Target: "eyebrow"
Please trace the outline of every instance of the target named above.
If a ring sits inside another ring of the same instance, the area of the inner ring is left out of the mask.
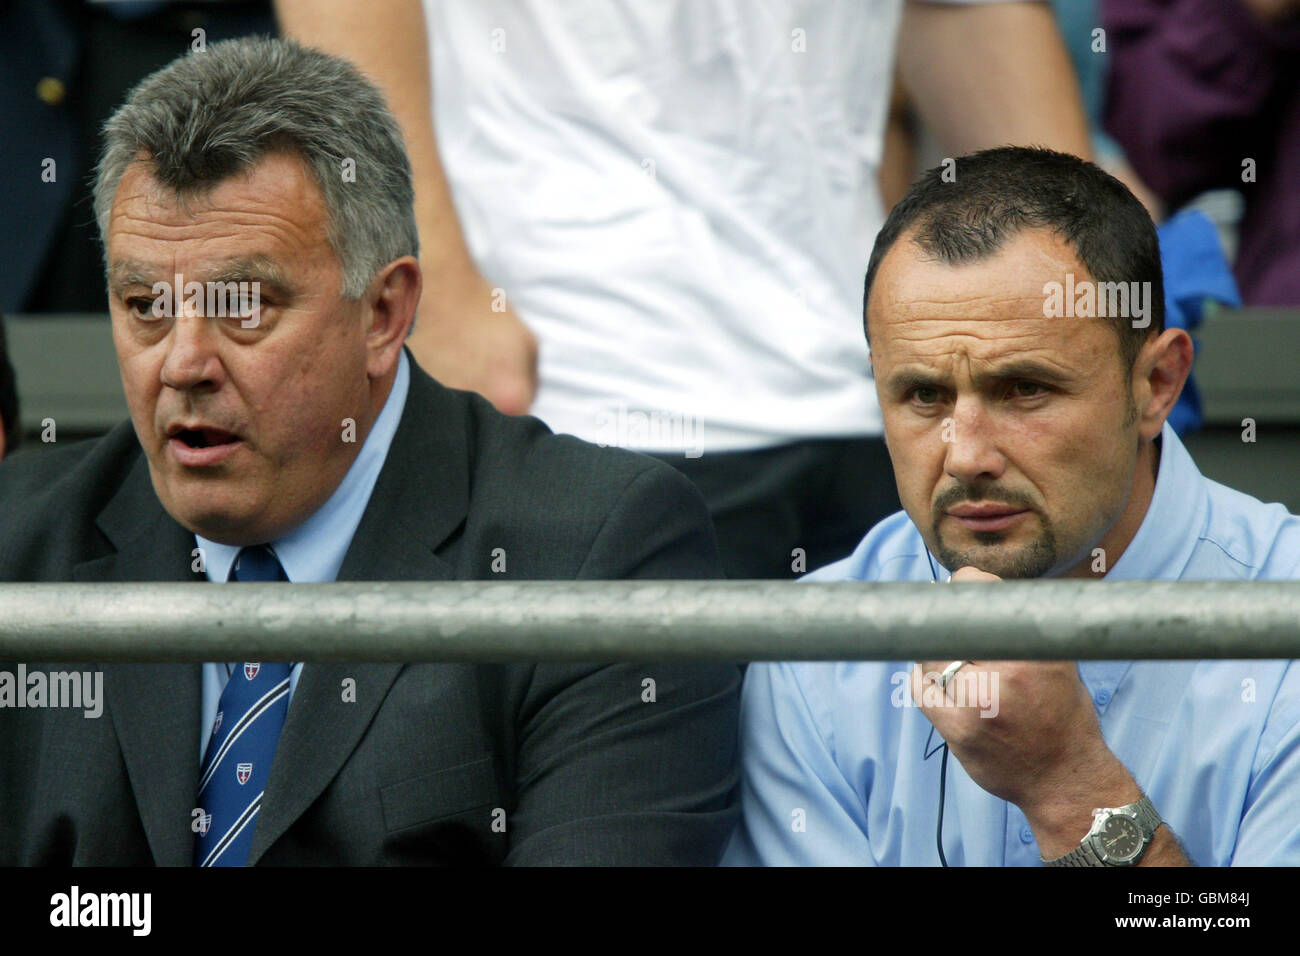
[[[257,282],[286,297],[296,297],[299,293],[297,286],[289,280],[273,261],[263,256],[252,256],[229,260],[216,270],[206,276],[205,281],[220,282]]]
[[[1013,381],[1030,380],[1058,386],[1068,385],[1074,381],[1074,376],[1041,362],[1030,359],[1021,359],[1005,363],[975,374],[973,380],[977,388]],[[889,376],[885,385],[889,393],[904,393],[917,388],[940,388],[947,384],[948,377],[913,367],[906,367]]]
[[[109,294],[115,297],[129,286],[142,285],[152,288],[155,281],[152,277],[154,273],[149,267],[135,260],[118,260],[111,265],[109,276]]]
[[[249,256],[228,259],[211,271],[195,275],[182,275],[182,282],[256,282],[283,297],[292,298],[299,294],[299,290],[270,258],[263,256]],[[139,285],[151,288],[159,281],[175,281],[173,274],[160,278],[157,270],[136,260],[121,260],[114,263],[110,271],[109,290],[112,297],[117,297],[128,287]],[[175,295],[184,290],[174,290]]]

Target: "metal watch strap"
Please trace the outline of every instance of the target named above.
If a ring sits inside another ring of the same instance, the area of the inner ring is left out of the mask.
[[[1040,859],[1043,865],[1059,867],[1106,867],[1110,865],[1099,857],[1092,845],[1092,829],[1078,846],[1061,857],[1051,860]],[[1137,860],[1145,853],[1157,829],[1163,822],[1158,812],[1149,798],[1144,794],[1138,802],[1109,810],[1132,810],[1145,839],[1144,846]]]
[[[1043,865],[1057,867],[1104,867],[1108,865],[1098,856],[1092,846],[1090,839],[1086,837],[1079,845],[1061,857],[1049,861],[1043,860]]]
[[[1154,836],[1155,832],[1163,822],[1158,812],[1149,798],[1145,795],[1136,803],[1131,805],[1137,816],[1138,822],[1147,838],[1148,844]]]

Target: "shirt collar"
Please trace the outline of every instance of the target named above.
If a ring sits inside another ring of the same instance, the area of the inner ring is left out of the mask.
[[[1160,460],[1153,496],[1138,531],[1123,553],[1106,574],[1106,580],[1133,580],[1178,579],[1190,560],[1208,514],[1208,499],[1203,479],[1193,460],[1167,421],[1161,432]]]
[[[393,385],[382,409],[357,456],[342,481],[325,504],[291,532],[270,543],[290,582],[302,583],[327,582],[335,580],[382,468],[404,408],[409,387],[410,372],[406,352],[403,348]],[[209,581],[226,582],[241,546],[218,543],[195,534],[196,543],[202,552],[205,570]]]

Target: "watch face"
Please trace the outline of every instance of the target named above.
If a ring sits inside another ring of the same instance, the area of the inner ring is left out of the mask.
[[[1104,851],[1104,857],[1112,861],[1122,862],[1130,860],[1137,856],[1143,845],[1142,834],[1136,822],[1130,817],[1120,814],[1113,814],[1104,823],[1101,829],[1095,836],[1100,848]]]

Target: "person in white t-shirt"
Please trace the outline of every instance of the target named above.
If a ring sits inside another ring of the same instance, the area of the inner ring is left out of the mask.
[[[1088,156],[1087,132],[1073,75],[1047,4],[868,0],[609,0],[425,0],[382,0],[321,10],[299,0],[278,0],[277,9],[286,35],[351,58],[384,86],[406,130],[416,179],[426,290],[410,345],[420,363],[447,385],[477,389],[507,412],[535,414],[557,432],[659,455],[694,479],[710,502],[726,571],[733,577],[788,577],[845,555],[876,520],[899,509],[869,369],[862,325],[861,290],[864,265],[884,214],[876,180],[895,58],[922,115],[953,154],[1002,143],[1037,143]]]

